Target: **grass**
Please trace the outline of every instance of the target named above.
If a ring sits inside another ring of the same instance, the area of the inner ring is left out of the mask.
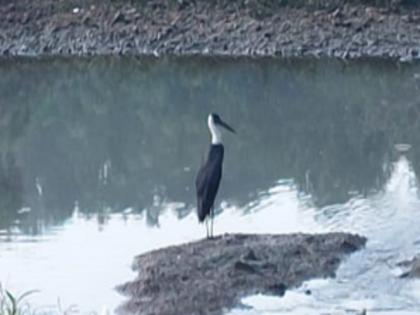
[[[29,304],[24,300],[29,296],[37,292],[36,290],[28,291],[19,296],[17,296],[5,289],[0,285],[0,315],[26,315],[32,313]]]
[[[31,306],[27,300],[28,296],[41,291],[35,290],[28,291],[18,296],[12,293],[8,290],[4,288],[0,281],[0,315],[67,315],[74,315],[80,313],[76,305],[73,304],[64,308],[59,299],[57,302],[57,305],[52,307],[39,308],[35,308]],[[108,312],[96,313],[98,312],[89,312],[90,315],[104,314],[108,314]]]

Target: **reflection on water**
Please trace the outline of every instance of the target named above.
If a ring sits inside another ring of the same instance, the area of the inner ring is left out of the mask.
[[[318,210],[313,209],[316,224],[324,231],[349,231],[366,235],[369,240],[365,250],[356,253],[349,257],[340,267],[336,279],[313,280],[306,283],[301,287],[289,292],[282,298],[259,296],[245,297],[243,303],[251,307],[248,311],[234,310],[229,315],[242,314],[246,315],[261,314],[312,314],[314,310],[327,314],[360,314],[361,310],[366,309],[368,314],[388,315],[395,314],[408,315],[417,314],[420,310],[420,281],[407,281],[397,278],[404,272],[396,265],[401,261],[409,258],[420,251],[420,245],[416,242],[420,234],[420,227],[417,223],[420,219],[420,202],[413,172],[405,156],[400,156],[394,165],[392,174],[383,191],[371,195],[366,198],[355,197],[344,204],[335,205],[333,211],[331,206],[325,207]],[[308,209],[305,213],[310,215]],[[307,295],[308,290],[312,293]]]
[[[208,144],[205,116],[211,111],[219,111],[240,130],[238,137],[227,137],[226,172],[220,199],[243,206],[256,200],[259,194],[281,178],[292,178],[301,192],[310,193],[315,204],[321,206],[344,202],[355,192],[365,195],[382,187],[389,175],[394,143],[401,142],[416,143],[419,137],[420,101],[417,96],[419,85],[414,75],[420,66],[399,66],[387,63],[291,62],[237,60],[175,60],[96,59],[88,60],[1,61],[0,66],[1,122],[0,147],[0,162],[1,227],[7,229],[19,220],[19,226],[28,233],[37,234],[46,226],[59,224],[71,215],[76,200],[83,214],[105,212],[108,208],[118,212],[130,207],[136,212],[146,212],[152,225],[158,223],[161,202],[167,200],[185,203],[178,210],[180,217],[185,216],[194,205],[193,178]],[[414,146],[411,158],[417,173],[418,148]],[[32,210],[23,216],[15,213],[24,206]]]
[[[151,249],[201,238],[206,231],[196,223],[193,179],[208,145],[209,137],[205,122],[209,111],[219,112],[238,129],[238,136],[226,138],[225,172],[218,200],[216,233],[235,232],[280,233],[297,231],[316,232],[335,230],[358,232],[369,236],[371,240],[359,260],[393,262],[414,252],[419,232],[412,224],[419,208],[417,185],[420,172],[420,131],[419,64],[401,65],[383,61],[343,62],[319,60],[309,61],[195,59],[126,59],[98,58],[78,60],[1,60],[0,68],[0,280],[19,290],[41,289],[36,302],[43,305],[54,303],[56,296],[85,310],[99,310],[104,303],[111,307],[121,300],[111,288],[133,276],[128,269],[133,256]],[[372,268],[349,259],[350,275],[366,274],[365,286],[390,288],[383,276],[374,282]],[[397,143],[412,144],[403,155],[394,148]],[[348,286],[340,286],[345,294],[354,291],[354,282]],[[338,296],[325,294],[319,298],[331,301]],[[412,302],[397,294],[405,307]],[[386,296],[392,291],[380,291]]]
[[[76,303],[82,311],[100,310],[105,306],[112,309],[123,300],[113,289],[116,285],[133,278],[135,274],[130,271],[131,260],[135,255],[157,248],[199,239],[203,237],[205,230],[203,225],[198,225],[195,213],[191,213],[180,219],[177,212],[179,204],[168,203],[160,205],[163,209],[159,218],[159,227],[149,225],[147,213],[126,215],[109,213],[104,220],[101,213],[89,217],[77,211],[62,225],[34,238],[23,235],[15,235],[9,242],[0,243],[0,278],[9,286],[22,290],[26,288],[42,288],[42,292],[32,297],[38,305],[53,305],[58,296],[65,305]],[[254,208],[250,209],[252,215],[243,215],[243,209],[232,206],[227,207],[215,220],[215,233],[239,232],[248,233],[275,233],[279,231],[294,232],[301,230],[302,226],[311,227],[314,232],[317,228],[311,215],[306,216],[304,212],[300,213],[302,206],[296,195],[296,190],[287,182],[278,184],[269,191],[270,195]],[[278,207],[284,208],[284,219],[272,220],[278,212]],[[103,228],[97,222],[106,222]]]

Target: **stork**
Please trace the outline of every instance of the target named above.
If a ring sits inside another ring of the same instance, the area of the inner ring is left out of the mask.
[[[220,127],[222,127],[235,134],[235,130],[222,120],[219,115],[215,113],[211,113],[208,117],[207,121],[211,136],[211,143],[207,157],[204,163],[199,170],[196,178],[197,208],[198,219],[200,223],[206,220],[206,224],[207,238],[213,238],[214,203],[222,175],[224,152],[224,147],[222,143],[222,131]],[[208,222],[210,219],[210,234],[209,231]]]

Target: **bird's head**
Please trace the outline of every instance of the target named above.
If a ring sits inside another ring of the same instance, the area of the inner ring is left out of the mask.
[[[208,117],[208,125],[210,132],[212,136],[212,144],[218,144],[222,143],[222,136],[221,127],[235,134],[235,130],[225,122],[221,119],[219,115],[215,113],[211,113]]]
[[[211,131],[212,127],[217,127],[215,128],[219,129],[218,127],[220,126],[233,133],[236,133],[234,129],[221,119],[221,117],[216,113],[210,113],[208,117],[208,124]]]

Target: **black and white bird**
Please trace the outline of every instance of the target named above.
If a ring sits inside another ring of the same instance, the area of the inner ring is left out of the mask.
[[[197,207],[197,211],[199,222],[206,220],[207,239],[213,237],[214,203],[222,175],[222,171],[224,154],[224,147],[222,143],[222,131],[220,127],[222,127],[235,134],[235,130],[222,120],[218,114],[212,113],[208,116],[208,125],[211,135],[211,145],[206,160],[199,170],[196,179]],[[208,222],[210,220],[210,232],[209,234]]]

